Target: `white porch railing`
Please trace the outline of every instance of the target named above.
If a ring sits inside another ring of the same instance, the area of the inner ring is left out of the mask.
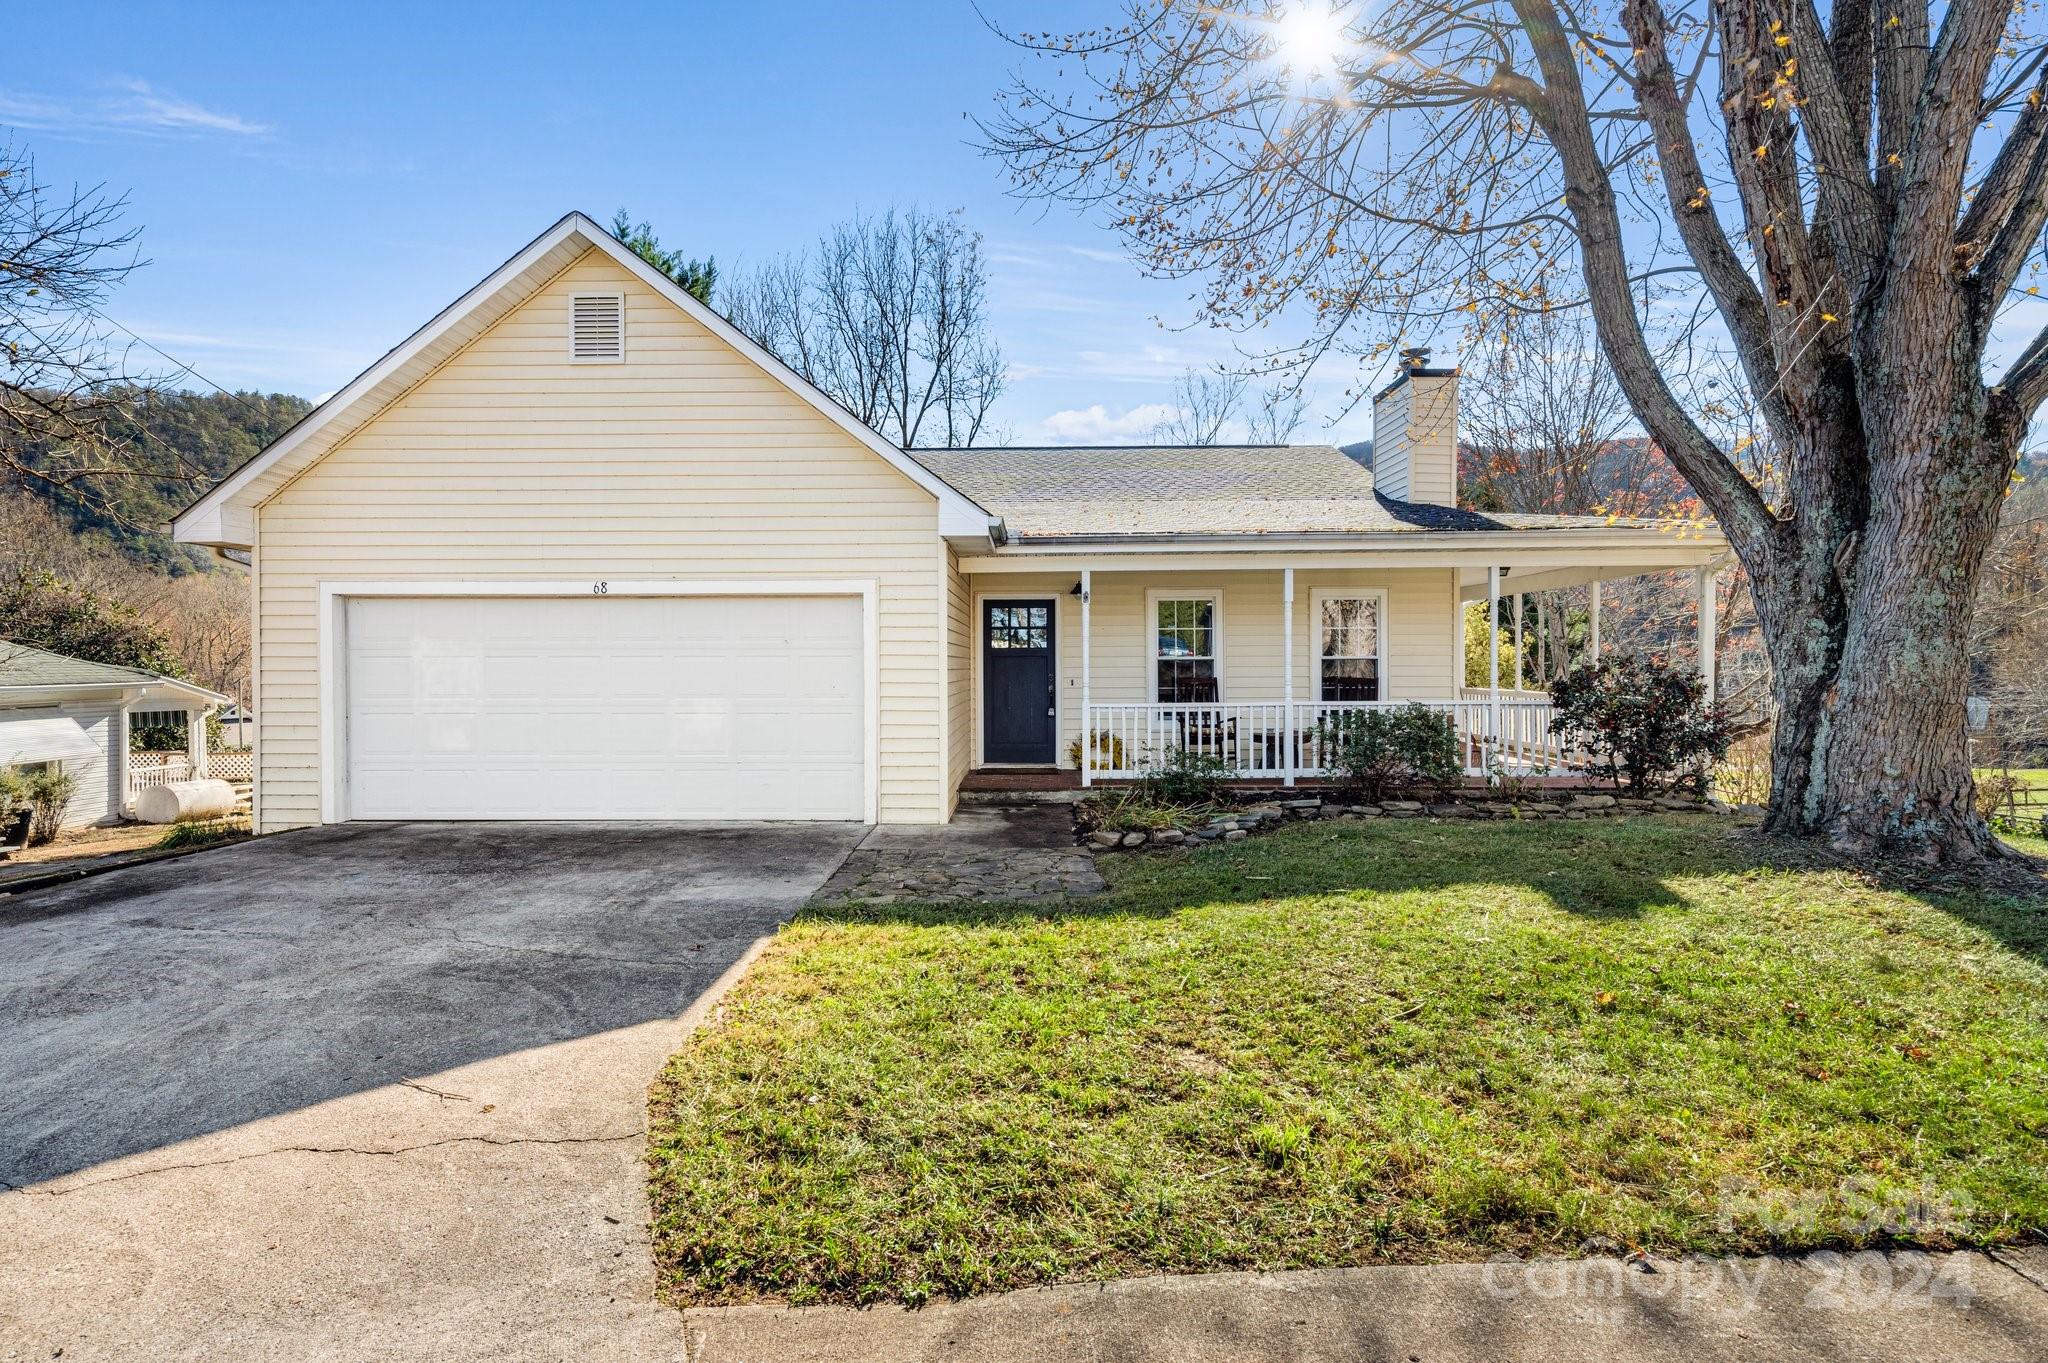
[[[1134,779],[1160,767],[1179,749],[1211,755],[1236,779],[1279,779],[1330,775],[1318,738],[1323,720],[1354,712],[1403,709],[1416,703],[1450,718],[1458,735],[1467,776],[1484,777],[1498,760],[1500,767],[1516,774],[1568,774],[1579,765],[1551,734],[1552,707],[1544,693],[1515,693],[1538,699],[1510,699],[1507,691],[1500,696],[1498,733],[1494,728],[1494,706],[1488,693],[1470,693],[1458,700],[1356,702],[1096,703],[1087,706],[1087,729],[1094,741],[1084,744],[1085,775],[1091,780]]]
[[[134,753],[130,755],[128,767],[128,785],[131,798],[144,789],[184,781],[191,778],[192,764],[186,756],[179,754]]]
[[[1531,703],[1549,705],[1551,698],[1548,692],[1539,690],[1522,690],[1503,687],[1499,693],[1502,702]],[[1468,687],[1460,689],[1459,700],[1467,702],[1489,702],[1491,692],[1485,687]]]
[[[187,755],[174,753],[138,752],[129,754],[128,771],[129,794],[131,799],[143,789],[192,779],[193,766]],[[229,750],[209,752],[207,763],[208,776],[233,782],[245,782],[253,779],[253,755],[246,751]]]

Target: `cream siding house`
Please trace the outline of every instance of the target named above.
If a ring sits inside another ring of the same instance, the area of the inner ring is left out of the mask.
[[[884,441],[579,214],[570,214],[178,518],[179,540],[247,552],[252,560],[258,824],[264,831],[353,818],[815,818],[917,823],[948,819],[972,770],[1003,765],[1072,769],[1082,733],[1118,733],[1119,763],[1090,762],[1077,780],[1116,779],[1190,734],[1224,741],[1244,774],[1288,781],[1314,773],[1298,737],[1323,705],[1429,701],[1481,725],[1460,674],[1462,604],[1508,575],[1545,586],[1718,561],[1721,544],[1645,526],[1477,516],[1454,511],[1455,374],[1414,365],[1382,398],[1382,448],[1400,448],[1412,499],[1387,499],[1365,470],[1328,446],[1226,451],[901,451]]]

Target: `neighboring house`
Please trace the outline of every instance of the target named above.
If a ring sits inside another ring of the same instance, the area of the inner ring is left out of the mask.
[[[266,830],[353,818],[802,818],[916,822],[948,819],[969,769],[1006,764],[1074,766],[1068,749],[1084,729],[1105,734],[1088,779],[1126,775],[1181,742],[1212,748],[1239,772],[1285,780],[1313,769],[1317,715],[1413,698],[1445,708],[1467,733],[1469,760],[1541,753],[1546,697],[1461,687],[1463,601],[1679,567],[1711,572],[1726,555],[1719,536],[1596,519],[1476,515],[1455,509],[1456,374],[1414,358],[1375,403],[1377,477],[1332,447],[902,451],[877,435],[578,213],[552,227],[176,519],[179,541],[249,552],[252,570],[257,827]]]
[[[75,777],[76,789],[62,825],[67,829],[121,821],[130,807],[129,721],[135,711],[177,709],[188,715],[187,770],[205,773],[205,713],[229,699],[200,686],[135,669],[80,660],[19,643],[0,641],[0,764],[22,771],[53,764]]]

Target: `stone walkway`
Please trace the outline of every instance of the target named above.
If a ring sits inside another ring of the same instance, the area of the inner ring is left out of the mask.
[[[823,905],[862,901],[883,903],[955,901],[1040,903],[1060,898],[1096,895],[1107,888],[1088,851],[1073,844],[1071,809],[1061,806],[962,808],[950,825],[884,825],[872,829],[810,902]]]

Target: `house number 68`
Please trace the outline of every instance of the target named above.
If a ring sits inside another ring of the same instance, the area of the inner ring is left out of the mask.
[[[604,595],[608,594],[609,588],[608,582],[600,580],[593,584],[593,595]]]

